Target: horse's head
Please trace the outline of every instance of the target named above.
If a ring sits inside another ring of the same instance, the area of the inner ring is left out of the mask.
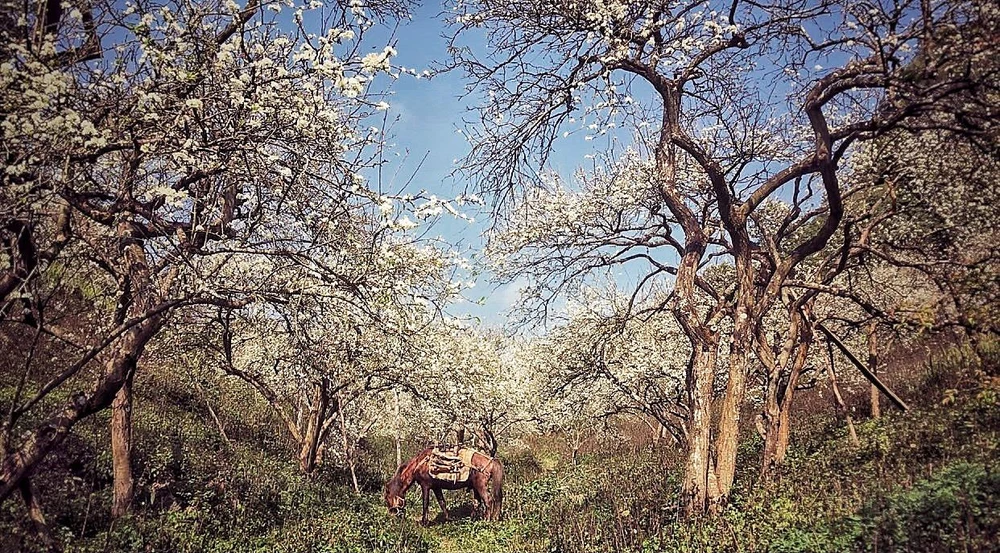
[[[405,508],[405,494],[406,490],[399,477],[398,473],[386,484],[384,497],[389,514],[395,516],[402,516]]]
[[[405,505],[405,497],[397,496],[391,496],[387,494],[386,500],[388,511],[390,515],[398,517],[404,515]]]
[[[398,490],[393,490],[392,485],[387,485],[385,493],[385,500],[389,514],[395,516],[400,516],[404,513],[405,505],[405,496],[401,494]]]

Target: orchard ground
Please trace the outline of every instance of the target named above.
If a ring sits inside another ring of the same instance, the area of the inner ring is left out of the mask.
[[[228,442],[210,421],[202,400],[160,373],[150,372],[137,403],[137,472],[142,493],[134,515],[110,522],[111,470],[104,415],[89,423],[48,463],[35,482],[41,498],[66,498],[43,502],[53,529],[68,551],[355,552],[369,551],[448,552],[497,551],[549,552],[654,551],[992,551],[1000,548],[1000,476],[995,463],[1000,447],[1000,382],[997,378],[998,351],[994,345],[974,356],[971,349],[948,346],[914,366],[909,355],[905,366],[890,365],[889,379],[914,405],[906,414],[891,410],[878,420],[864,416],[865,389],[847,387],[848,400],[857,407],[859,447],[850,446],[843,420],[835,416],[828,391],[821,388],[802,395],[789,461],[777,479],[761,484],[756,469],[762,443],[756,435],[742,441],[736,494],[719,516],[689,523],[680,515],[678,473],[683,456],[666,439],[654,445],[646,427],[619,423],[587,443],[574,464],[560,435],[530,435],[503,445],[500,455],[508,469],[504,521],[490,524],[473,516],[473,502],[467,492],[445,492],[454,520],[443,522],[432,504],[430,525],[419,526],[419,494],[411,489],[407,514],[402,520],[387,516],[380,487],[395,467],[392,440],[376,439],[366,444],[360,465],[361,495],[352,492],[349,475],[330,461],[311,479],[299,474],[292,444],[282,438],[280,423],[246,391],[224,380],[216,383],[230,394],[219,407],[247,402],[244,416],[226,422]],[[38,550],[21,503],[7,502],[0,521],[2,552]],[[404,449],[413,452],[420,444],[410,441]]]

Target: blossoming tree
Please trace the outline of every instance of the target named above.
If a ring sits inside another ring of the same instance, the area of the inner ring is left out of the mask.
[[[946,104],[945,100],[975,83],[967,73],[931,81],[919,76],[935,74],[943,65],[995,48],[988,40],[938,51],[914,65],[922,44],[941,32],[992,9],[977,3],[889,1],[860,4],[833,0],[811,3],[778,0],[770,2],[656,1],[507,2],[461,1],[455,11],[452,67],[464,71],[480,99],[481,124],[468,133],[474,145],[466,166],[499,199],[519,198],[524,186],[536,183],[557,138],[580,131],[593,139],[624,126],[641,130],[653,193],[662,209],[660,241],[669,236],[670,262],[650,258],[648,274],[671,282],[670,309],[690,339],[688,461],[683,487],[689,513],[714,509],[728,498],[733,482],[738,428],[758,323],[780,298],[784,284],[801,263],[822,251],[843,223],[845,197],[839,169],[858,141],[872,138],[920,114]],[[708,412],[719,336],[696,300],[700,269],[720,251],[735,267],[731,290],[716,291],[734,324],[720,421],[714,429]],[[768,200],[790,198],[794,209],[764,242],[751,240],[752,223]],[[462,41],[485,31],[484,46]],[[627,227],[632,218],[609,221]],[[758,256],[763,247],[772,255]]]
[[[35,324],[42,335],[67,345],[73,355],[60,366],[38,368],[45,383],[32,390],[26,375],[36,368],[29,361],[4,430],[6,438],[23,429],[19,439],[6,439],[0,468],[0,501],[18,489],[29,500],[31,472],[80,420],[112,407],[116,515],[126,511],[131,501],[131,384],[145,348],[181,309],[208,306],[231,310],[335,291],[344,297],[361,296],[352,250],[340,247],[370,213],[389,200],[367,185],[358,172],[376,163],[373,147],[381,139],[360,123],[385,103],[378,102],[376,77],[392,72],[390,46],[362,55],[363,35],[379,16],[355,5],[279,2],[165,2],[143,0],[126,4],[38,2],[4,4],[0,98],[5,169],[1,186],[7,260],[0,289],[5,325]],[[93,305],[93,327],[85,335],[61,332],[51,305],[41,301],[54,285],[85,289]],[[28,425],[25,414],[41,409],[51,412]],[[383,3],[383,16],[405,4]],[[393,294],[392,286],[379,285],[380,294]],[[391,255],[380,249],[364,254]]]

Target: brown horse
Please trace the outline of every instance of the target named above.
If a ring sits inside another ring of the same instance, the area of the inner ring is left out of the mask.
[[[426,525],[430,492],[433,490],[445,520],[450,520],[442,491],[467,488],[472,490],[483,511],[485,520],[499,520],[501,512],[503,496],[502,486],[504,478],[504,469],[499,460],[477,451],[467,451],[471,456],[469,476],[465,481],[457,479],[453,481],[434,476],[431,472],[431,459],[434,449],[428,447],[400,466],[392,478],[387,482],[385,490],[385,500],[390,514],[400,516],[405,506],[405,496],[410,487],[416,482],[421,486],[423,512],[421,522]]]

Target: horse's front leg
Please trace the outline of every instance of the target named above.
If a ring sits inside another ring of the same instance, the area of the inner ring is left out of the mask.
[[[422,509],[423,507],[421,523],[425,526],[427,523],[427,518],[429,506],[430,487],[426,485],[422,485]]]
[[[445,522],[450,520],[442,490],[438,489],[433,489],[434,493],[444,517]]]

